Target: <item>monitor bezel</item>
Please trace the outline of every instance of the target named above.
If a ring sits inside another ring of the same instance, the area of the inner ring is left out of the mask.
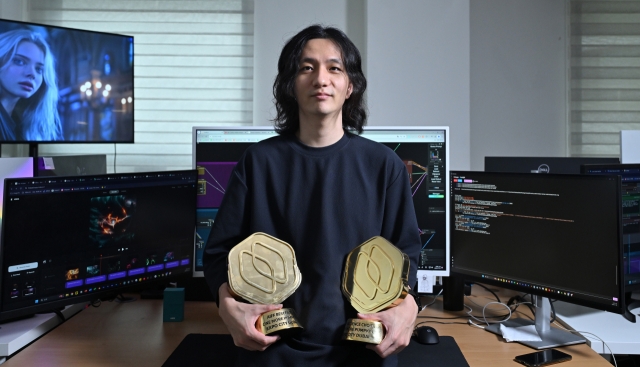
[[[444,182],[449,177],[450,165],[450,131],[449,126],[366,126],[361,136],[366,137],[366,131],[397,131],[401,132],[406,131],[444,131],[445,153],[445,170],[442,174],[445,190],[445,210],[449,210],[450,204],[450,188],[447,182]],[[192,128],[192,168],[196,169],[196,156],[197,132],[203,130],[212,131],[274,131],[274,127],[270,125],[261,125],[257,126],[196,126]],[[449,276],[451,267],[450,236],[450,215],[445,212],[445,230],[446,232],[445,247],[446,270],[439,271],[431,270],[418,270],[418,277],[424,274],[435,277],[438,276]],[[194,241],[194,254],[193,277],[204,277],[204,271],[196,271],[195,250],[196,252],[195,243]]]
[[[517,173],[568,174],[580,174],[580,166],[589,162],[598,164],[611,163],[619,163],[619,159],[614,157],[555,157],[533,156],[484,156],[484,172],[513,172]],[[528,171],[523,168],[522,170],[518,169],[516,170],[509,167],[505,169],[487,169],[487,166],[495,167],[499,163],[508,163],[510,166],[514,163],[518,163],[523,166],[527,163],[533,163],[536,162],[538,167],[535,171],[531,170],[532,166],[530,166]],[[558,162],[569,163],[573,163],[573,170],[570,172],[562,168],[558,171],[554,170],[556,166],[549,167],[549,163],[560,163]]]
[[[619,314],[625,314],[626,308],[623,278],[624,274],[622,268],[623,261],[622,244],[622,223],[621,218],[622,214],[621,207],[618,206],[617,220],[618,224],[618,244],[617,248],[618,254],[618,270],[616,275],[617,289],[619,301],[617,306],[603,304],[582,299],[544,291],[539,289],[519,285],[515,283],[505,282],[482,277],[479,271],[462,271],[458,269],[452,263],[452,274],[474,282],[496,286],[516,291],[548,298],[551,300],[557,300],[601,310],[607,311]],[[451,170],[450,175],[449,182],[452,186],[452,178],[456,175],[464,176],[466,174],[470,175],[485,174],[519,177],[525,177],[530,175],[537,176],[541,176],[534,173],[494,172]],[[599,176],[589,176],[578,174],[547,174],[540,177],[553,177],[555,176],[564,178],[571,177],[577,178],[592,177],[603,179],[615,177],[618,183],[616,190],[616,195],[619,203],[621,199],[620,181],[619,176],[612,175],[608,176],[603,175]],[[453,219],[456,213],[451,206],[450,211],[449,215]],[[452,248],[455,248],[455,241],[452,240]],[[452,200],[451,205],[456,205]]]
[[[588,173],[588,169],[600,169],[623,168],[631,168],[640,169],[640,163],[620,163],[616,164],[585,164],[581,165],[581,174],[588,175],[596,175],[596,174]],[[625,292],[629,293],[634,292],[640,292],[640,282],[632,285],[628,285],[624,281]],[[625,246],[623,242],[621,246]],[[622,202],[622,197],[619,202]],[[602,176],[601,174],[597,174],[598,175]],[[624,252],[624,247],[623,248],[623,254]],[[640,178],[640,173],[638,175]],[[620,194],[622,195],[622,191]]]
[[[83,303],[90,303],[99,300],[110,300],[126,292],[127,293],[137,292],[160,285],[165,285],[191,278],[191,272],[185,271],[186,272],[173,274],[169,277],[165,277],[149,280],[144,282],[125,285],[112,289],[105,289],[77,295],[77,296],[62,299],[40,304],[34,304],[16,309],[6,310],[2,310],[2,297],[0,297],[0,321],[15,320],[23,317],[27,317],[39,313],[49,313],[66,306]],[[79,177],[87,179],[95,177],[102,177],[125,176],[132,173],[113,173],[111,174],[90,175],[82,176],[58,176],[55,178],[77,178]],[[3,246],[0,250],[0,290],[4,293],[4,263],[5,259]],[[29,181],[35,179],[45,179],[47,178],[30,177],[24,177],[20,178],[5,178],[5,189],[3,194],[6,194],[9,186],[8,182]],[[140,172],[146,174],[185,173],[196,172],[190,169],[188,170],[160,171],[148,172]],[[1,226],[0,233],[3,244],[4,243],[5,231],[5,226]],[[195,213],[194,211],[193,237],[195,242]],[[5,206],[6,201],[3,201],[3,213],[6,213]],[[195,195],[194,195],[193,203],[195,207]]]

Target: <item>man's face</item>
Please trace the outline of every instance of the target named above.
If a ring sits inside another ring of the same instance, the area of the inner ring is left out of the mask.
[[[326,117],[330,116],[341,117],[342,107],[345,101],[350,95],[352,91],[352,85],[345,70],[340,50],[333,41],[326,39],[312,39],[307,42],[301,54],[298,73],[295,82],[295,91],[301,120],[305,117]]]
[[[32,42],[25,41],[18,45],[16,53],[12,59],[8,61],[8,66],[0,72],[0,84],[2,88],[2,93],[15,97],[24,98],[30,98],[40,87],[43,80],[44,58],[44,54],[42,50]]]

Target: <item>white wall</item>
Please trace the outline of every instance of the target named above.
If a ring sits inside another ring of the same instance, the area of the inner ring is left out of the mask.
[[[276,66],[280,51],[285,41],[303,28],[313,23],[333,25],[344,30],[359,48],[365,60],[365,71],[369,85],[367,93],[370,125],[450,125],[455,149],[451,150],[451,166],[458,169],[469,168],[469,82],[469,0],[428,1],[418,0],[403,0],[391,2],[384,0],[367,0],[360,8],[367,12],[365,17],[354,13],[354,6],[347,7],[347,0],[329,0],[321,2],[304,2],[296,0],[260,0],[255,3],[255,23],[254,124],[259,125],[269,124],[274,115],[272,104],[272,85],[277,71]]]
[[[552,0],[472,0],[470,5],[471,55],[471,168],[479,170],[484,169],[484,156],[566,156],[568,151],[566,122],[567,90],[566,82],[568,77],[565,32],[566,18],[564,1]]]
[[[347,0],[300,1],[296,0],[256,0],[254,14],[254,74],[253,107],[254,125],[270,125],[272,120],[275,116],[272,88],[277,71],[277,64],[280,53],[286,41],[304,28],[312,24],[319,23],[345,30],[347,22]]]
[[[368,72],[367,76],[369,84],[368,103],[370,114],[369,125],[395,125],[450,126],[450,167],[461,170],[469,169],[470,143],[470,81],[469,0],[430,1],[414,0],[387,1],[382,0],[372,0],[368,2],[367,46]]]

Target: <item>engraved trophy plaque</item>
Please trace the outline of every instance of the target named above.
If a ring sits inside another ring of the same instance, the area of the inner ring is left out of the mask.
[[[228,272],[229,286],[233,295],[254,304],[280,304],[297,289],[301,281],[301,275],[297,265],[294,250],[289,244],[265,233],[258,232],[251,235],[237,245],[233,247],[228,256]],[[266,312],[259,317],[256,323],[256,328],[265,335],[276,334],[281,334],[298,331],[302,328],[293,309],[287,308]]]
[[[370,314],[396,306],[402,302],[408,293],[409,257],[381,236],[376,236],[363,243],[351,251],[347,257],[342,282],[342,292],[352,305],[359,313]],[[346,324],[342,339],[373,344],[380,344],[384,337],[384,327],[381,322],[372,320],[354,319],[349,319]]]

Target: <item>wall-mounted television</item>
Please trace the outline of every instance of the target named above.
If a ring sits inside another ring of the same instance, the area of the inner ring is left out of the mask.
[[[133,99],[134,67],[133,37],[124,35],[82,30],[0,19],[0,143],[134,143],[134,118]]]
[[[173,171],[55,177],[9,178],[5,179],[2,236],[0,252],[0,320],[12,319],[40,312],[50,312],[63,306],[100,299],[104,300],[135,288],[147,288],[191,277],[196,209],[196,170]]]

